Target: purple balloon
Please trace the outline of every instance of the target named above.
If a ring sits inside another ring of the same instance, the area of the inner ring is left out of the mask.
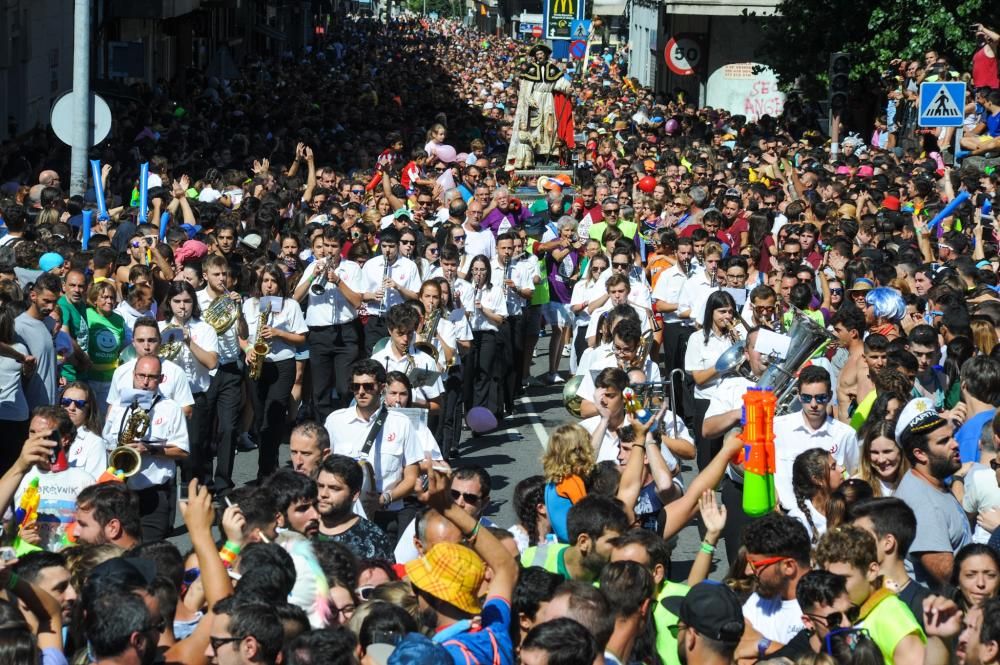
[[[449,145],[442,144],[435,148],[435,155],[438,159],[446,164],[454,163],[457,158],[457,154],[455,148]]]
[[[679,128],[679,124],[677,120],[671,117],[665,124],[665,129],[667,133],[672,135],[677,132]]]
[[[466,415],[466,423],[473,432],[478,433],[486,432],[495,429],[498,423],[493,413],[486,408],[481,406],[471,408]]]

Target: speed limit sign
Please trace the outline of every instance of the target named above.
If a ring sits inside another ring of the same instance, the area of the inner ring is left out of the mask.
[[[701,61],[703,56],[701,42],[693,35],[680,34],[670,38],[665,47],[664,55],[667,66],[675,75],[685,76],[694,74]]]

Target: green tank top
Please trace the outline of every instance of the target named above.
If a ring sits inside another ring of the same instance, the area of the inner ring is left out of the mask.
[[[87,379],[95,381],[111,381],[119,360],[119,354],[124,343],[125,321],[119,314],[113,312],[107,317],[91,307],[87,309],[88,341],[86,349],[92,363],[91,367],[87,373]]]

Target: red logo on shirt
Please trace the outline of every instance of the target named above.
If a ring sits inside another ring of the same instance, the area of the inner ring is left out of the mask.
[[[394,441],[396,437],[396,433],[394,432],[390,432],[387,436],[386,441],[390,443],[394,442]]]
[[[161,425],[163,422],[163,418],[161,417],[157,417],[159,418],[154,419],[153,424],[156,425]]]

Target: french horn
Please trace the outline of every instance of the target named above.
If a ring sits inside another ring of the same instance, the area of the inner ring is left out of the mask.
[[[202,320],[209,324],[213,328],[217,334],[221,335],[230,329],[237,322],[239,315],[239,308],[235,301],[227,294],[223,294],[213,300],[207,308],[202,313]]]

